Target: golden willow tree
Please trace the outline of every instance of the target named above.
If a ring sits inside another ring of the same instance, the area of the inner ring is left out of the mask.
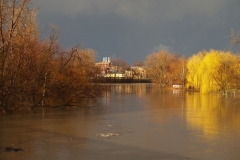
[[[186,66],[185,68],[186,63],[186,59],[184,58],[180,58],[175,54],[170,53],[168,50],[162,50],[158,52],[155,52],[147,56],[147,60],[145,62],[144,66],[147,71],[148,77],[152,79],[155,83],[157,83],[162,87],[170,87],[174,84],[185,84],[185,80]]]
[[[231,52],[214,50],[209,50],[211,51],[204,51],[192,56],[188,61],[187,66],[188,72],[187,77],[188,87],[191,87],[197,90],[200,90],[201,93],[208,93],[214,91],[224,91],[228,89],[234,89],[239,87],[238,82],[239,84],[239,79],[238,77],[240,76],[239,71],[240,64],[239,61],[239,57],[232,53]]]
[[[199,89],[201,84],[201,74],[198,72],[199,68],[200,65],[203,59],[205,54],[206,54],[204,50],[203,52],[199,52],[198,54],[194,55],[188,60],[187,65],[187,77],[186,75],[187,81],[187,86],[188,88],[193,87],[196,89]]]

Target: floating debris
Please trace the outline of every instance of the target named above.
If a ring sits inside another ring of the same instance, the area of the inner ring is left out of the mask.
[[[129,130],[125,130],[125,133],[131,133],[133,131]]]
[[[24,149],[20,148],[6,147],[4,149],[5,152],[15,152],[24,151]]]
[[[97,134],[98,137],[105,138],[116,136],[120,136],[120,134],[118,133],[101,133]]]

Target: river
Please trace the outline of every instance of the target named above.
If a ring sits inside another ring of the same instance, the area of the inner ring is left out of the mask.
[[[49,159],[54,160],[113,160],[132,160],[149,159],[185,160],[236,160],[240,158],[240,97],[235,97],[231,96],[226,97],[217,93],[205,95],[191,92],[184,92],[180,90],[174,90],[160,89],[157,85],[151,84],[114,84],[111,91],[107,92],[105,97],[86,108],[44,110],[44,112],[25,113],[14,115],[6,115],[0,116],[0,159],[37,160]],[[6,147],[15,149],[20,148],[20,151],[6,151]]]

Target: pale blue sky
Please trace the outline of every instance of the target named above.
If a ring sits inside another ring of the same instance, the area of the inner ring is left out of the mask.
[[[131,64],[139,60],[144,61],[147,55],[160,49],[168,49],[171,51],[187,57],[204,49],[220,49],[218,50],[228,49],[230,39],[226,38],[230,33],[231,28],[236,30],[240,30],[240,0],[66,0],[33,0],[33,3],[36,7],[40,7],[38,16],[42,37],[47,35],[46,29],[50,23],[59,27],[61,36],[61,43],[66,48],[73,47],[78,44],[82,44],[84,48],[92,48],[98,52],[98,61],[102,60],[102,57],[106,56],[120,58]]]

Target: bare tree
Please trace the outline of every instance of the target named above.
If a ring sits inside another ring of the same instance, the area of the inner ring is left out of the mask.
[[[139,67],[143,67],[144,65],[144,63],[140,61],[136,61],[134,65],[135,66]]]
[[[14,0],[10,1],[0,0],[0,112],[7,112],[18,111],[24,108],[49,107],[54,107],[79,106],[86,105],[90,100],[94,100],[102,96],[105,89],[103,86],[92,83],[93,79],[92,73],[95,73],[95,58],[96,52],[91,49],[83,49],[78,46],[66,51],[62,48],[59,42],[59,31],[57,27],[51,24],[49,38],[41,42],[39,39],[38,25],[36,19],[37,13],[36,9],[30,7],[30,0]]]
[[[130,67],[127,63],[127,62],[119,58],[115,58],[117,59],[112,59],[111,61],[112,65],[116,67],[115,71],[116,69],[116,73],[117,72],[121,73],[125,71],[125,70],[129,70],[130,68]]]
[[[0,106],[2,110],[11,110],[10,106],[14,106],[13,104],[16,100],[20,100],[23,98],[20,96],[16,97],[21,90],[19,87],[19,82],[22,80],[19,77],[23,67],[23,62],[28,50],[31,41],[37,36],[36,21],[36,14],[35,10],[34,10],[29,7],[30,3],[30,0],[17,0],[9,1],[1,0],[0,3]]]
[[[177,57],[175,54],[171,54],[169,51],[165,50],[162,50],[158,52],[155,52],[147,56],[147,60],[145,61],[145,65],[144,65],[147,71],[148,77],[150,77],[153,81],[157,83],[162,87],[171,86],[173,83],[176,77],[176,76],[174,73],[175,69],[176,71],[176,67],[175,65],[177,61]]]
[[[238,46],[238,50],[240,51],[240,31],[236,32],[235,31],[234,29],[231,29],[231,33],[230,36],[227,37],[231,39],[230,44],[231,49],[235,48],[234,47],[234,46]]]

